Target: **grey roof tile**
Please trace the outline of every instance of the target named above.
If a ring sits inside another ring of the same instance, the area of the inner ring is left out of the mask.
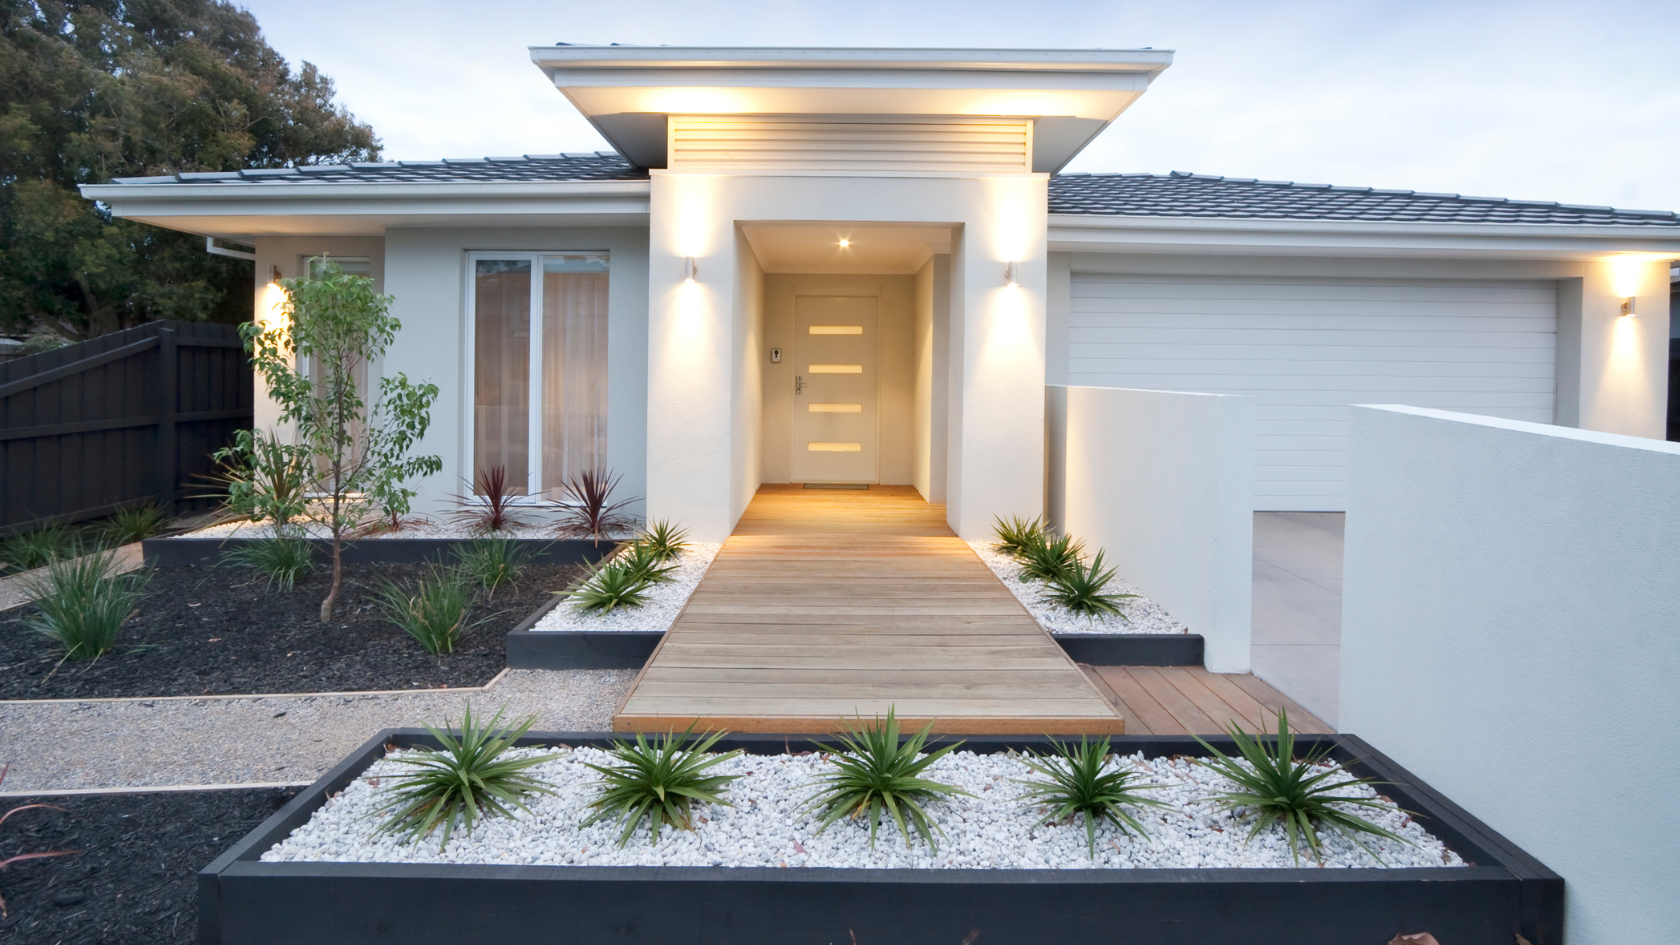
[[[647,171],[634,167],[614,152],[588,152],[560,155],[532,155],[428,161],[358,162],[347,165],[315,165],[291,168],[247,169],[236,172],[188,172],[163,176],[116,178],[113,183],[131,185],[174,183],[226,186],[284,183],[434,183],[648,180]]]
[[[1666,211],[1631,210],[1499,198],[1222,177],[1176,172],[1167,175],[1121,174],[1063,174],[1049,181],[1049,211],[1054,214],[1156,217],[1317,220],[1375,222],[1657,226],[1680,227],[1680,215]]]

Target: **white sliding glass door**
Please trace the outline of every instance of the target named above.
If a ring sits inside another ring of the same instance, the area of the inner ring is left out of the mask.
[[[469,258],[471,280],[469,307],[473,408],[470,416],[474,479],[500,466],[513,493],[558,500],[564,483],[581,472],[606,466],[607,262],[605,254],[515,253],[473,253]]]

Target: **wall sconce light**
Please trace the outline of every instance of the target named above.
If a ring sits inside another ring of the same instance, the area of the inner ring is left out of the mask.
[[[278,267],[279,266],[271,266],[271,274],[270,285],[278,286],[283,277]]]
[[[841,238],[838,243],[839,247],[843,249],[849,248],[850,244],[850,240],[847,238]]]
[[[1008,262],[1006,266],[1004,281],[1006,287],[1011,288],[1015,288],[1018,284],[1013,271],[1013,262]]]
[[[683,281],[690,284],[696,282],[697,272],[696,261],[694,257],[690,256],[684,258],[684,276]]]
[[[1631,317],[1636,315],[1636,296],[1630,296],[1623,299],[1620,306],[1620,315],[1624,317]]]

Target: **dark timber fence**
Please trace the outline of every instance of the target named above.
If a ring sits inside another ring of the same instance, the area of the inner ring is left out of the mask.
[[[82,521],[153,501],[172,513],[210,506],[210,500],[193,497],[204,488],[198,477],[214,470],[210,454],[228,443],[236,430],[252,425],[253,376],[235,327],[164,320],[0,364],[0,534],[16,533],[41,524]]]

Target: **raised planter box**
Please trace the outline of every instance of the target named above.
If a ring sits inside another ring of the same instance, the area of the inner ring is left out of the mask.
[[[1333,757],[1355,771],[1389,783],[1381,789],[1472,865],[1464,867],[1381,869],[894,870],[446,865],[355,863],[262,863],[259,858],[392,747],[436,746],[424,730],[402,729],[380,733],[199,873],[199,945],[390,942],[416,945],[673,942],[904,945],[965,942],[1006,943],[1122,942],[1128,945],[1297,945],[1312,942],[1382,945],[1398,934],[1429,931],[1444,945],[1512,945],[1518,934],[1534,945],[1562,945],[1563,880],[1547,868],[1353,735],[1302,737],[1301,751],[1322,739],[1333,743]],[[1154,756],[1205,753],[1188,737],[1122,736],[1114,739],[1116,751]],[[806,736],[739,735],[722,740],[716,749],[768,754],[815,747]],[[981,736],[967,738],[965,747],[982,753],[1043,746],[1043,739]],[[519,744],[606,745],[605,733],[528,734]]]
[[[452,550],[469,539],[416,539],[370,539],[347,541],[342,552],[345,564],[412,563],[452,559]],[[219,564],[226,555],[244,544],[258,539],[242,538],[169,537],[143,540],[144,562],[155,567],[205,566]],[[513,544],[532,550],[532,560],[557,564],[592,562],[612,551],[617,542],[562,539],[513,539]],[[323,539],[309,539],[325,555],[331,555],[331,542]]]
[[[646,663],[663,636],[663,632],[575,632],[537,632],[530,629],[554,605],[550,603],[507,634],[506,642],[507,666],[516,669],[639,669]],[[1197,634],[1052,634],[1053,638],[1074,661],[1093,665],[1182,666],[1203,665],[1203,638]]]

